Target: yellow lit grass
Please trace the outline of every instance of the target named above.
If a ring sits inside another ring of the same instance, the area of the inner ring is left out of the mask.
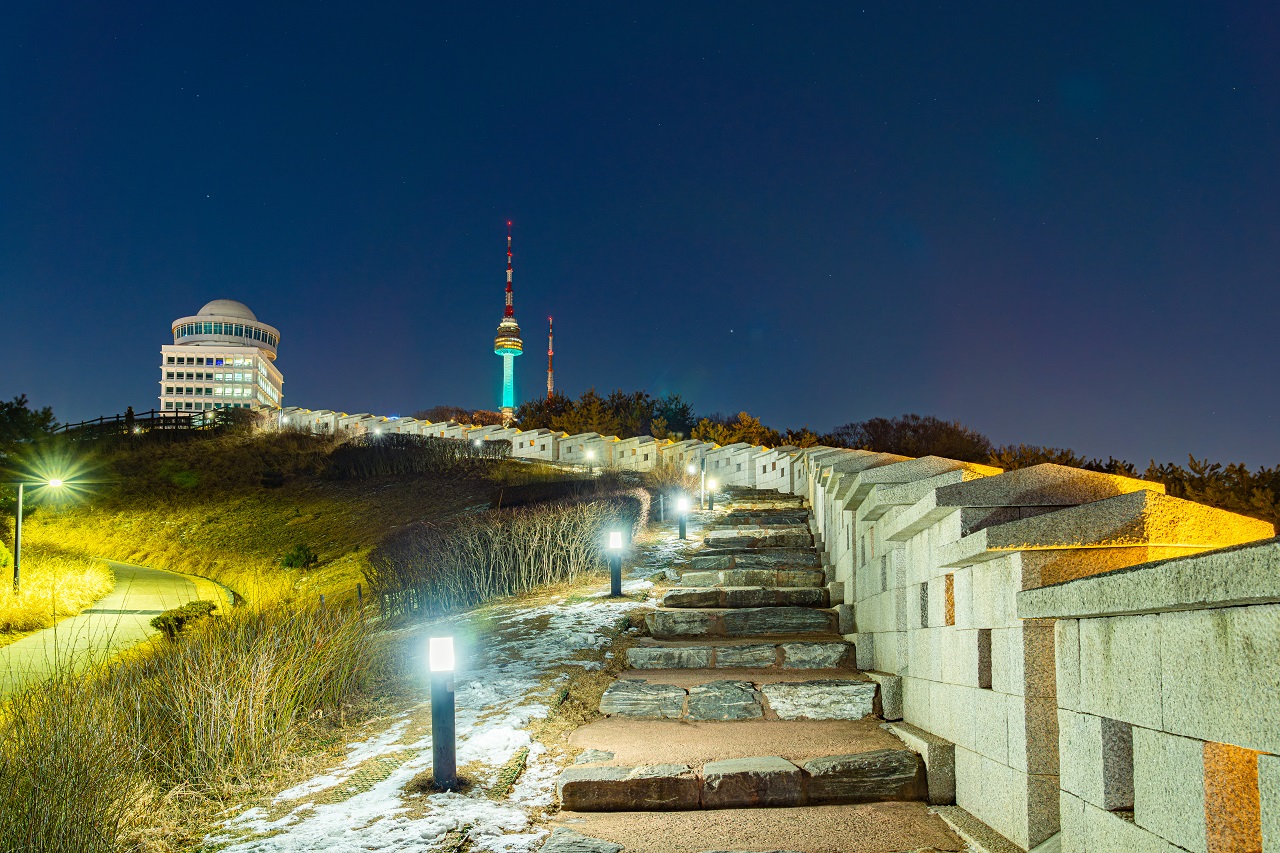
[[[48,627],[61,618],[78,614],[111,591],[114,585],[114,575],[105,563],[44,543],[24,543],[20,592],[15,596],[10,582],[12,567],[9,559],[2,559],[6,569],[0,572],[0,645],[15,639],[14,635]]]
[[[226,807],[227,801],[259,786],[314,741],[316,730],[338,722],[386,677],[387,654],[351,611],[330,608],[308,612],[277,606],[208,620],[173,641],[156,641],[82,677],[64,667],[49,680],[14,697],[0,709],[0,850],[93,851],[189,849],[198,845],[212,813]]]

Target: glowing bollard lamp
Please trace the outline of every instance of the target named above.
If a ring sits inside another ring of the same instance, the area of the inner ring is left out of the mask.
[[[588,461],[589,474],[594,474],[594,466],[593,462],[594,458],[594,451],[590,450],[586,450],[586,457]]]
[[[683,540],[687,539],[687,518],[689,507],[689,498],[682,496],[677,499],[677,508],[679,516],[679,538]]]
[[[15,522],[13,566],[13,589],[15,597],[19,591],[20,580],[24,486],[31,485],[59,488],[65,484],[61,478],[52,478],[44,482],[26,483],[20,481],[15,483],[17,487],[17,498]]]
[[[455,665],[453,637],[430,637],[429,642],[429,667],[431,674],[432,737],[433,755],[433,782],[437,790],[453,791],[457,789],[454,685],[453,677]]]
[[[715,493],[717,486],[717,481],[714,479],[708,479],[707,482],[708,507],[709,511],[714,511],[714,503]]]
[[[621,571],[623,540],[623,535],[621,531],[610,531],[607,549],[610,568],[611,584],[610,597],[618,597],[622,596],[622,582]]]

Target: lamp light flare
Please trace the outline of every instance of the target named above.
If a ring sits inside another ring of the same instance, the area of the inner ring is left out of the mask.
[[[677,508],[679,512],[684,513],[688,511],[689,507],[689,498],[682,496],[677,501]]]
[[[692,476],[696,473],[697,469],[695,465],[691,463],[687,466],[686,470],[688,474]]]
[[[429,638],[429,668],[431,672],[453,672],[455,667],[455,659],[453,639],[451,636]]]
[[[622,547],[622,533],[619,531],[610,531],[609,535],[608,548],[611,550],[620,550]]]
[[[708,479],[707,484],[707,489],[714,491],[717,487],[717,481],[714,479]]]
[[[61,478],[53,478],[48,481],[48,485],[55,488],[63,486],[64,482]]]

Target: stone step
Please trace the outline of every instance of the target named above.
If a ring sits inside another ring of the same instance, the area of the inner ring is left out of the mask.
[[[770,533],[792,533],[799,532],[806,533],[811,531],[807,522],[796,521],[776,522],[772,521],[750,522],[745,522],[738,520],[730,521],[722,519],[704,529],[708,532],[730,531],[743,533],[747,535],[760,535]]]
[[[706,549],[692,556],[690,562],[690,567],[694,570],[703,571],[741,569],[769,569],[773,570],[815,568],[821,567],[821,557],[815,550],[795,549]]]
[[[788,587],[766,586],[728,587],[721,586],[703,587],[682,587],[665,592],[661,606],[671,608],[735,608],[788,606],[822,608],[829,607],[829,596],[827,587]]]
[[[810,548],[814,545],[812,535],[807,529],[777,530],[762,528],[757,529],[711,530],[704,535],[704,543],[710,547],[733,548]]]
[[[658,639],[673,639],[689,637],[741,637],[820,633],[834,633],[838,627],[837,615],[833,611],[804,607],[759,607],[736,609],[658,609],[647,614],[645,618],[651,636]]]
[[[680,586],[694,588],[725,587],[780,587],[795,588],[824,586],[826,582],[825,572],[817,569],[738,569],[686,571],[681,577]]]
[[[732,513],[718,518],[716,526],[751,525],[761,526],[778,525],[799,525],[807,527],[809,523],[809,517],[807,512],[769,514],[761,513]]]
[[[666,669],[807,669],[854,668],[854,645],[834,636],[830,638],[766,642],[754,641],[666,642],[647,640],[638,642],[627,649],[627,661],[630,668],[643,670]]]
[[[896,802],[865,804],[723,810],[710,815],[701,811],[663,812],[561,812],[552,817],[555,832],[568,833],[577,846],[546,846],[542,853],[630,853],[705,853],[709,851],[840,851],[844,853],[884,853],[889,850],[931,852],[966,849],[924,802]]]
[[[876,714],[878,686],[875,682],[846,679],[821,679],[805,681],[777,681],[713,680],[686,687],[636,678],[620,678],[608,687],[602,696],[599,708],[603,715],[635,719],[679,719],[699,721],[723,721],[776,719],[781,720],[859,720]]]
[[[927,792],[923,762],[917,754],[905,749],[883,749],[870,752],[825,756],[797,764],[778,756],[755,756],[707,762],[696,769],[687,764],[607,765],[575,765],[562,772],[557,785],[563,809],[574,811],[672,811],[706,809],[773,807],[924,800]]]

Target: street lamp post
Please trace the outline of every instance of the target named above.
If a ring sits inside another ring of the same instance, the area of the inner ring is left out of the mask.
[[[431,675],[431,698],[433,766],[433,783],[438,790],[452,791],[457,789],[454,673],[455,667],[453,637],[429,637],[429,667]]]
[[[622,559],[623,535],[621,531],[610,531],[607,549],[610,568],[611,587],[610,596],[619,598],[622,594],[621,565]]]
[[[21,549],[23,510],[24,492],[25,482],[19,481],[15,483],[17,487],[17,504],[15,520],[13,577],[13,589],[15,597],[19,591],[20,583]],[[43,484],[55,488],[61,487],[65,482],[58,478],[51,478]]]
[[[714,511],[714,503],[715,491],[717,487],[717,482],[714,478],[707,481],[708,493],[708,507],[709,511]]]
[[[586,450],[586,457],[588,461],[589,474],[594,474],[594,467],[593,463],[594,457],[594,450]]]

